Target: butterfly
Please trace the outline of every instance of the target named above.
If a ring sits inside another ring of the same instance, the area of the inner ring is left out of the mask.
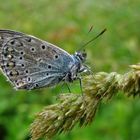
[[[1,69],[4,74],[16,89],[25,89],[29,90],[34,89],[45,87],[50,87],[58,84],[63,81],[66,82],[72,82],[77,79],[81,79],[80,78],[79,74],[85,71],[89,68],[84,64],[86,59],[87,54],[83,51],[77,51],[73,54],[72,55],[67,52],[64,50],[46,41],[42,40],[30,35],[27,35],[24,33],[19,32],[10,30],[0,30],[0,65]],[[95,39],[94,37],[93,39],[86,43],[85,45],[88,44]],[[101,35],[105,30],[103,30],[96,38]]]

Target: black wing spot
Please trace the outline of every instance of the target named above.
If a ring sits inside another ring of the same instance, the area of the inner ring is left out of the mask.
[[[54,56],[56,60],[57,59],[60,57],[57,55]]]
[[[30,50],[33,52],[35,52],[35,48],[33,46]]]
[[[20,42],[20,46],[23,46],[23,44],[24,43]]]
[[[11,76],[13,76],[13,72],[12,71],[8,74]]]
[[[25,53],[22,51],[19,53],[22,55]]]
[[[20,65],[23,67],[25,67],[25,65],[23,64]]]
[[[19,72],[14,70],[12,71],[10,71],[9,75],[12,76],[19,75]]]
[[[28,74],[30,72],[27,70],[25,70],[25,73]]]
[[[9,54],[10,53],[4,52],[3,53],[4,57],[7,57]]]
[[[14,45],[15,44],[15,40],[11,40],[13,41],[10,41],[11,45]]]
[[[19,86],[19,85],[18,81],[15,81],[16,85]]]
[[[30,38],[25,39],[28,41],[26,42],[31,42],[33,40]]]
[[[48,69],[51,69],[53,67],[50,65],[48,65]]]
[[[44,51],[46,48],[46,46],[45,45],[41,45],[41,47]]]
[[[38,88],[40,86],[38,84],[34,84],[36,85],[34,86]]]
[[[31,80],[31,78],[29,77],[27,77],[27,81],[30,82]]]
[[[24,59],[22,58],[24,57],[19,57],[20,60]]]
[[[43,59],[42,58],[38,58],[37,61],[39,62],[43,62]]]

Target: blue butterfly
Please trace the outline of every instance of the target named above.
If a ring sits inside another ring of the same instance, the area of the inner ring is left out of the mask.
[[[70,54],[64,50],[50,43],[29,35],[19,32],[8,30],[0,30],[0,65],[2,70],[4,74],[13,85],[16,89],[25,89],[29,90],[39,88],[46,87],[50,87],[58,84],[63,81],[66,82],[72,82],[77,79],[81,81],[80,77],[80,73],[81,73],[88,70],[87,66],[84,64],[87,56],[85,52],[80,50],[75,52],[74,54]],[[99,35],[89,41],[80,48],[82,48],[86,45],[93,41],[96,38],[102,34],[106,30],[103,30]]]

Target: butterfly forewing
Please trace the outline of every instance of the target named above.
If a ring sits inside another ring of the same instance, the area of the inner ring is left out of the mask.
[[[32,36],[17,32],[8,30],[0,30],[0,63],[2,70],[14,86],[19,89],[31,89],[38,88],[46,86],[51,86],[56,84],[60,82],[63,78],[65,72],[68,71],[69,67],[68,67],[72,61],[72,58],[70,54],[54,45],[42,40]]]

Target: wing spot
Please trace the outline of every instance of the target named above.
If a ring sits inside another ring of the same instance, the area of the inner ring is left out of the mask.
[[[12,46],[13,45],[15,44],[15,40],[13,40],[10,42]]]
[[[10,72],[9,75],[12,76],[19,75],[19,72],[14,70]]]
[[[19,85],[19,84],[16,80],[15,82],[18,87]]]
[[[52,68],[51,65],[48,65],[48,69],[51,69]]]
[[[25,70],[25,73],[28,74],[30,72],[27,70]]]
[[[37,84],[35,84],[35,87],[39,87],[39,85]]]
[[[21,78],[20,82],[19,80],[17,84],[18,88],[23,88],[21,87],[25,86],[25,82],[23,81],[22,80]]]
[[[15,65],[15,63],[13,62],[9,62],[8,64],[7,62],[7,67],[14,67]]]
[[[13,55],[10,55],[10,54],[6,56],[10,59],[14,58],[13,57]]]
[[[29,77],[27,77],[27,81],[30,82],[31,82],[31,78]]]
[[[13,73],[11,72],[8,74],[11,76],[13,76]]]
[[[45,45],[41,45],[41,47],[44,51],[46,48],[46,46]]]
[[[3,52],[3,54],[6,58],[8,55],[8,53],[7,52]]]
[[[8,46],[7,51],[11,52],[15,50],[11,47],[9,47]]]
[[[25,53],[22,51],[19,53],[22,55]]]
[[[43,62],[43,59],[42,58],[38,58],[37,61],[39,62]]]
[[[25,65],[23,64],[20,65],[23,67],[25,67]]]
[[[22,58],[24,57],[19,57],[20,60],[24,59]]]
[[[59,56],[57,55],[55,55],[55,59],[58,59]]]
[[[31,38],[27,38],[27,41],[30,42],[31,42]]]
[[[30,50],[33,52],[35,52],[35,48],[33,46]]]
[[[20,42],[20,46],[23,46],[23,44],[24,43]]]

